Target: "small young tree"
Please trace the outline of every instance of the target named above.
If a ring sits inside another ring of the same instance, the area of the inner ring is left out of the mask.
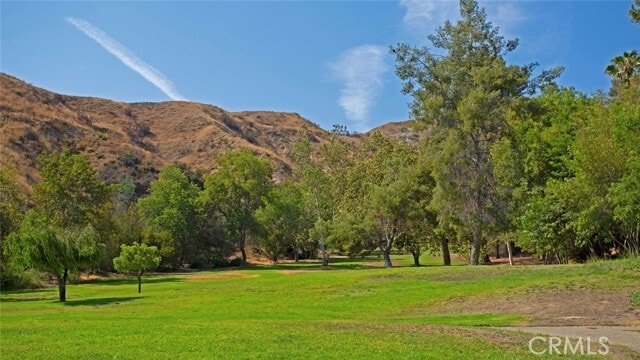
[[[120,256],[113,259],[115,269],[120,272],[135,272],[138,282],[138,293],[141,293],[141,278],[145,271],[154,269],[158,267],[162,258],[157,255],[157,248],[154,246],[148,246],[145,244],[141,244],[134,242],[130,247],[122,243]]]

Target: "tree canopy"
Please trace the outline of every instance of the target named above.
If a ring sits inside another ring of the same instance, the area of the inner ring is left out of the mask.
[[[121,252],[119,256],[113,259],[113,263],[116,270],[120,272],[135,272],[138,282],[138,293],[141,293],[141,278],[145,271],[154,269],[158,267],[162,258],[157,255],[157,248],[154,246],[149,246],[135,242],[132,245],[128,246],[124,244],[121,245]]]
[[[396,73],[405,83],[403,91],[413,96],[412,112],[415,119],[421,121],[428,134],[428,151],[433,158],[433,175],[436,182],[436,188],[433,203],[437,210],[454,209],[463,234],[471,241],[470,264],[479,264],[480,251],[487,238],[501,224],[505,209],[503,191],[495,178],[491,152],[497,146],[504,145],[510,131],[509,116],[520,104],[522,98],[555,77],[560,70],[544,72],[536,78],[531,78],[535,64],[523,66],[508,65],[503,57],[517,47],[518,40],[506,41],[488,20],[485,11],[479,7],[476,1],[462,0],[460,4],[461,20],[454,24],[448,21],[427,38],[438,52],[425,48],[415,48],[402,43],[391,50],[396,56],[397,64]]]
[[[259,225],[254,213],[263,205],[264,197],[269,193],[271,186],[272,168],[268,162],[259,158],[248,150],[227,152],[216,160],[218,168],[213,174],[205,178],[204,189],[202,195],[204,203],[212,205],[221,215],[226,235],[237,247],[241,254],[243,264],[247,261],[246,243],[249,238],[255,237],[258,232]]]
[[[86,156],[65,152],[44,154],[38,158],[42,180],[34,188],[35,207],[28,212],[19,231],[9,235],[6,250],[15,266],[29,267],[46,272],[56,279],[58,284],[60,301],[66,301],[66,284],[69,274],[92,265],[99,260],[103,246],[99,234],[93,225],[101,208],[107,199],[108,189],[105,184],[98,180]]]

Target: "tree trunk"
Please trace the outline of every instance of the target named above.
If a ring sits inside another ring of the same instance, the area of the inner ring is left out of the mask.
[[[471,245],[470,260],[470,265],[480,265],[480,254],[482,246],[482,235],[480,229],[475,228],[473,232],[473,241]]]
[[[245,240],[246,236],[243,231],[240,236],[239,246],[241,253],[242,259],[241,261],[241,265],[247,265],[247,254],[245,248],[246,238]]]
[[[389,248],[385,248],[387,249],[381,247],[380,249],[381,249],[384,261],[384,263],[386,268],[390,268],[392,267],[392,263],[390,257],[390,250]]]
[[[320,245],[322,256],[322,266],[327,267],[329,264],[329,259],[328,254],[326,250],[326,247],[323,241],[321,241],[319,245]]]
[[[137,272],[138,288],[138,294],[142,293],[141,292],[141,280],[143,273],[144,272],[139,272],[138,274]]]
[[[508,253],[509,263],[510,266],[513,266],[513,259],[512,254],[511,243],[512,242],[508,241],[506,243]]]
[[[68,276],[68,271],[66,268],[62,276],[57,276],[58,285],[59,293],[59,301],[62,302],[66,302],[66,283]]]
[[[441,248],[443,259],[443,265],[446,266],[450,266],[451,264],[451,258],[449,248],[449,242],[448,238],[444,237],[442,237],[441,242]]]
[[[496,242],[496,256],[495,254],[496,259],[499,259],[500,257],[500,243],[498,242]]]
[[[420,259],[419,261],[420,256],[420,252],[418,251],[412,251],[412,254],[414,262],[414,266],[416,267],[420,267]]]

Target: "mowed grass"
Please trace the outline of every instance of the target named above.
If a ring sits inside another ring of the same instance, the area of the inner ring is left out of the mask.
[[[175,359],[212,358],[265,359],[283,358],[336,359],[373,358],[429,359],[494,359],[539,358],[528,351],[529,335],[496,330],[487,326],[517,325],[527,323],[527,316],[517,314],[489,313],[433,314],[426,310],[431,306],[463,297],[502,297],[515,292],[525,292],[540,289],[615,289],[638,288],[639,259],[629,259],[613,262],[558,266],[480,266],[371,268],[362,264],[373,261],[336,261],[326,270],[313,263],[289,264],[239,269],[144,277],[141,296],[137,294],[135,280],[105,279],[69,286],[67,303],[57,303],[57,289],[4,292],[0,295],[0,359]],[[396,257],[396,262],[411,263],[407,257]]]

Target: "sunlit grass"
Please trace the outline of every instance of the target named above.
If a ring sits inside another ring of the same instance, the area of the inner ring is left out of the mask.
[[[143,279],[142,294],[137,295],[136,280],[104,279],[68,286],[68,303],[58,303],[56,289],[3,292],[0,298],[1,359],[115,358],[319,358],[536,358],[527,351],[528,336],[516,334],[507,335],[485,326],[515,325],[528,321],[525,315],[499,313],[435,314],[415,311],[459,297],[501,297],[505,294],[543,288],[563,289],[567,287],[620,288],[637,285],[637,275],[625,261],[606,265],[597,264],[562,266],[410,267],[387,269],[363,266],[376,259],[358,261],[341,259],[325,270],[316,263],[290,264],[184,274],[151,276]],[[482,327],[482,332],[464,332],[467,326]],[[395,257],[395,261],[411,264],[411,257]]]

